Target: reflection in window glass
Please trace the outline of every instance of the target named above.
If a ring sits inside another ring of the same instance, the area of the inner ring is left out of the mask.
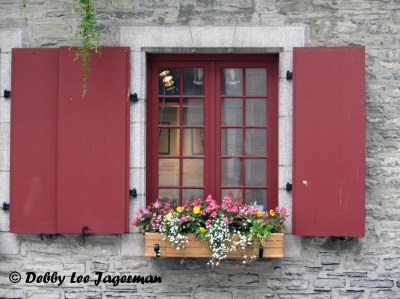
[[[224,125],[237,125],[241,126],[243,122],[242,103],[242,99],[232,98],[226,98],[221,100],[221,124]]]
[[[267,181],[266,180],[266,159],[246,159],[245,163],[246,181],[246,185],[249,186],[266,186]]]
[[[266,99],[247,99],[246,102],[246,125],[259,126],[265,126],[267,123]]]
[[[159,94],[162,95],[179,95],[180,81],[180,69],[178,68],[161,68],[163,69],[159,69]]]
[[[179,99],[173,98],[174,99],[168,98],[163,98],[159,100],[159,124],[162,125],[179,125],[180,121],[179,122],[180,117],[179,108],[180,106]]]
[[[223,128],[222,130],[221,128],[221,153],[222,155],[233,156],[241,155],[242,153],[242,129],[232,129],[228,128],[228,129]]]
[[[159,186],[179,186],[179,159],[159,159]]]
[[[202,68],[184,68],[183,71],[183,94],[186,95],[204,95],[204,69]]]
[[[266,138],[267,130],[265,129],[246,129],[245,135],[246,133],[245,149],[246,155],[252,155],[265,156],[266,154]]]
[[[193,200],[200,199],[204,199],[204,190],[202,189],[183,189],[182,193],[183,203],[184,203],[188,200],[192,202]]]
[[[221,89],[222,95],[231,95],[238,96],[242,95],[242,69],[238,68],[227,68],[222,70],[221,75]]]
[[[264,204],[266,201],[266,190],[264,189],[246,189],[245,194],[246,202],[248,205],[252,205],[255,204],[258,206],[262,206],[262,209],[258,209],[260,210],[264,210],[265,208]]]
[[[183,174],[182,183],[183,186],[197,186],[201,187],[204,186],[204,160],[202,159],[183,159],[183,163],[182,170]]]
[[[242,159],[240,158],[233,158],[231,159],[222,159],[221,162],[221,184],[224,186],[241,186],[242,184],[242,178],[241,163]]]
[[[221,197],[223,198],[226,196],[230,196],[233,201],[242,202],[243,197],[242,193],[242,189],[222,189],[221,192]]]
[[[186,156],[195,156],[204,155],[204,129],[202,128],[190,128],[186,129],[183,129],[183,155]]]
[[[204,123],[204,100],[202,99],[184,99],[183,102],[183,125],[203,125]]]
[[[179,155],[179,129],[175,128],[159,128],[159,155],[166,155],[175,156]]]
[[[266,69],[264,68],[248,68],[245,70],[246,76],[246,95],[251,95],[266,96]]]

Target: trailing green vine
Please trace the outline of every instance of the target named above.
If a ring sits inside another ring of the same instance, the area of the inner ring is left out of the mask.
[[[88,75],[90,70],[89,63],[93,53],[100,53],[100,34],[97,30],[96,25],[96,13],[93,0],[72,0],[72,13],[80,15],[80,21],[76,31],[74,37],[79,39],[80,45],[76,54],[74,60],[82,59],[82,77],[83,83],[82,87],[83,95],[84,96],[88,90]],[[19,6],[22,15],[23,8],[26,8],[27,4],[26,0],[19,0]]]
[[[83,97],[88,90],[88,84],[89,64],[92,54],[100,52],[100,35],[96,27],[96,12],[94,8],[94,0],[74,0],[74,12],[79,14],[81,18],[76,32],[74,36],[80,38],[81,42],[81,46],[79,46],[78,51],[75,56],[74,60],[82,58],[82,73],[83,87],[82,85]]]

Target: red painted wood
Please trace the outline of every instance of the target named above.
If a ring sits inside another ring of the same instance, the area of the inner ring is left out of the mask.
[[[82,98],[82,77],[80,61],[73,61],[75,51],[71,51],[67,48],[61,48],[60,53],[58,124],[58,168],[57,177],[58,191],[57,217],[58,233],[81,233],[83,227],[87,226],[91,233],[124,233],[128,231],[128,200],[129,140],[128,136],[129,128],[129,48],[102,48],[101,57],[94,55],[91,60],[87,94]]]
[[[10,231],[14,233],[56,233],[56,164],[57,124],[58,63],[58,49],[12,49],[12,74],[11,125],[10,203]]]
[[[357,237],[364,236],[365,209],[365,47],[341,47],[337,48],[294,48],[294,73],[293,142],[293,233],[297,235],[322,236],[350,236]]]

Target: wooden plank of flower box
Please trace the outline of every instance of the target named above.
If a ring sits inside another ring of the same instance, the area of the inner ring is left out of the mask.
[[[160,249],[161,257],[179,257],[208,258],[212,255],[209,246],[208,241],[202,241],[195,239],[193,234],[187,234],[189,243],[185,247],[185,248],[178,251],[167,241],[163,241],[163,235],[159,233],[145,233],[145,256],[151,257],[155,257],[154,245],[158,244]],[[263,258],[282,258],[284,255],[284,233],[272,233],[266,238],[264,246]],[[258,256],[259,244],[254,244],[250,250],[246,250],[245,254],[249,255],[252,254]],[[230,258],[241,258],[244,252],[232,252],[227,256]]]

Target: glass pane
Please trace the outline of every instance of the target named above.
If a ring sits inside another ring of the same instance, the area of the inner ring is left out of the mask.
[[[246,203],[249,205],[256,205],[259,211],[263,211],[265,210],[266,196],[266,190],[264,189],[246,189],[245,193]]]
[[[223,198],[226,196],[230,196],[233,201],[234,201],[242,202],[243,197],[242,193],[242,189],[222,189],[221,192],[221,198]]]
[[[183,71],[183,94],[186,95],[204,95],[204,69],[202,68],[184,68]]]
[[[183,168],[182,170],[183,174],[183,178],[182,185],[185,186],[200,186],[200,187],[204,186],[204,160],[202,159],[183,159]]]
[[[266,138],[267,130],[265,129],[246,129],[246,133],[245,150],[246,155],[254,155],[265,156],[266,154]]]
[[[246,78],[246,95],[253,95],[266,96],[266,69],[264,68],[249,68],[245,70]]]
[[[162,203],[163,204],[167,202],[170,203],[172,209],[175,209],[179,204],[179,189],[159,189],[158,198],[161,204]]]
[[[159,159],[159,186],[179,186],[179,159]]]
[[[238,96],[242,95],[242,69],[238,68],[225,68],[227,69],[222,69],[221,76],[221,94],[224,95],[234,95]]]
[[[233,156],[238,155],[242,155],[242,129],[228,129],[224,128],[222,129],[221,130],[221,154],[224,155]]]
[[[173,98],[175,99],[163,98],[159,100],[159,124],[162,125],[178,125],[180,124],[179,117],[180,119],[179,106],[180,106],[179,99]]]
[[[198,155],[204,155],[204,129],[196,128],[191,128],[187,129],[183,129],[183,155],[187,156]]]
[[[184,99],[183,102],[183,125],[203,125],[204,123],[204,100],[202,99]]]
[[[204,190],[202,189],[183,189],[183,195],[182,193],[183,202],[184,204],[187,200],[192,201],[196,199],[204,199]]]
[[[159,154],[162,155],[168,155],[175,156],[179,155],[179,129],[175,128],[159,128]]]
[[[180,69],[178,68],[174,68],[170,69],[166,68],[160,68],[159,71],[159,94],[162,95],[179,95],[180,81]]]
[[[241,186],[242,184],[242,178],[241,163],[242,159],[240,158],[233,158],[231,159],[222,159],[221,162],[221,185],[226,186]]]
[[[242,109],[243,103],[242,99],[226,98],[221,100],[221,124],[224,125],[237,125],[241,126],[243,123],[243,119],[242,121],[243,116]]]
[[[247,99],[246,102],[246,125],[263,126],[265,126],[267,123],[266,99]]]
[[[266,186],[266,159],[246,159],[245,163],[246,183],[247,186]]]

